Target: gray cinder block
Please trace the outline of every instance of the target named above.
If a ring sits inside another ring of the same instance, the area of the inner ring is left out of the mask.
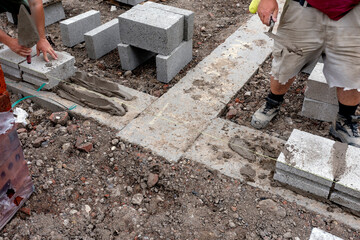
[[[276,167],[276,171],[274,178],[288,185],[308,192],[324,198],[327,198],[334,179],[333,164],[328,160],[332,159],[332,149],[335,142],[331,140],[294,129],[287,142],[283,151],[277,159]]]
[[[171,81],[171,79],[177,75],[179,71],[185,67],[192,59],[192,40],[179,44],[181,45],[175,49],[171,54],[167,56],[161,55],[157,55],[156,59],[157,75],[157,80],[161,82],[167,83]]]
[[[192,11],[175,7],[170,6],[156,3],[149,1],[141,5],[136,6],[139,7],[149,7],[156,8],[170,12],[182,15],[184,16],[184,41],[188,41],[193,38],[194,24],[194,17],[196,15]]]
[[[119,24],[118,19],[114,19],[84,34],[85,42],[88,55],[91,59],[97,59],[103,56],[116,48],[120,41]]]
[[[101,25],[100,12],[93,10],[84,13],[68,19],[60,22],[60,26],[62,39],[64,45],[68,47],[72,47],[79,43],[84,42],[84,33],[85,33]]]
[[[127,70],[132,70],[134,69],[151,58],[151,57],[155,56],[155,53],[135,47],[125,44],[120,43],[118,46],[118,50],[122,69]]]
[[[339,104],[338,103],[336,92],[336,88],[329,88],[322,70],[323,70],[323,63],[318,63],[312,72],[307,82],[307,88],[305,92],[305,97],[322,102],[329,103],[335,105]]]
[[[42,55],[34,57],[32,61],[32,64],[28,64],[24,62],[20,64],[20,69],[23,73],[23,80],[32,83],[36,85],[36,82],[43,82],[48,83],[44,87],[44,89],[50,89],[57,85],[62,80],[66,79],[71,76],[75,73],[75,66],[74,68],[75,59],[74,57],[65,52],[56,52],[58,56],[58,60],[52,60],[48,63],[44,61]]]
[[[64,9],[62,5],[61,1],[57,1],[53,3],[46,3],[46,1],[43,1],[44,5],[45,26],[46,27],[65,18],[65,14]],[[7,12],[6,14],[8,21],[14,24],[14,21],[11,13]]]
[[[335,192],[331,194],[330,199],[332,201],[340,205],[344,206],[357,212],[360,213],[360,199],[344,193],[340,192]]]
[[[127,0],[127,4],[130,5],[134,6],[145,1],[146,0]]]
[[[3,63],[1,67],[4,73],[4,77],[5,76],[11,79],[16,80],[20,80],[22,79],[21,75],[21,71],[17,68],[15,68],[8,66],[4,64]]]
[[[184,23],[184,15],[177,14],[154,8],[147,8],[146,10],[132,9],[122,14],[118,17],[119,21],[121,43],[127,44],[164,55],[168,55],[183,41]]]
[[[336,105],[318,101],[306,98],[305,98],[303,102],[302,110],[301,115],[310,118],[322,121],[332,122],[335,118],[337,114],[338,110],[338,106]]]

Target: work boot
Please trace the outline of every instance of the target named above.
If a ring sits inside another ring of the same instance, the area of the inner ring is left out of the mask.
[[[358,128],[358,122],[360,122],[360,116],[354,116],[354,115],[349,119],[348,119],[343,116],[339,114],[338,114],[330,129],[330,134],[334,137],[338,139],[342,142],[356,147],[360,147],[360,136]]]
[[[251,124],[254,128],[259,129],[265,128],[274,117],[276,116],[280,109],[281,102],[276,101],[268,97],[267,97],[265,103],[254,113],[252,117]]]

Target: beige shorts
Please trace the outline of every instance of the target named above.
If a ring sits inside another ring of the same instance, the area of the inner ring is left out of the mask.
[[[360,4],[338,21],[333,21],[326,15],[314,8],[310,7],[302,7],[299,3],[292,0],[287,0],[284,7],[277,33],[278,38],[275,39],[273,54],[272,74],[276,80],[283,84],[296,75],[304,68],[319,60],[319,56],[323,56],[324,64],[324,74],[330,87],[341,87],[347,89],[358,89],[360,92]]]

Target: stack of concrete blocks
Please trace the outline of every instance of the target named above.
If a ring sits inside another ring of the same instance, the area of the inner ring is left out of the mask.
[[[93,59],[97,59],[117,48],[117,47],[120,42],[120,38],[119,23],[118,19],[114,19],[84,34],[85,43],[87,51],[89,58]]]
[[[283,151],[278,158],[276,165],[276,171],[274,179],[291,187],[324,199],[326,199],[346,207],[354,211],[355,213],[360,214],[360,164],[359,160],[360,152],[360,148],[355,147],[304,132],[295,129],[288,140]]]
[[[118,2],[126,4],[133,6],[134,6],[145,1],[146,0],[115,0]]]
[[[191,11],[149,2],[144,3],[146,4],[136,6],[118,17],[120,30],[120,38],[121,42],[118,47],[121,64],[124,70],[132,70],[156,54],[157,77],[158,81],[166,83],[170,82],[172,78],[192,60],[192,40],[194,24],[194,13]]]
[[[5,46],[1,51],[0,49],[0,60],[1,66],[5,76],[10,79],[17,81],[21,80],[22,78],[22,74],[19,65],[24,62],[26,62],[26,58],[21,56],[20,56],[12,51],[12,50]],[[31,56],[36,56],[36,46],[33,46]]]
[[[323,73],[323,63],[318,63],[309,77],[307,84],[307,88],[305,92],[305,98],[303,103],[302,112],[303,116],[319,120],[324,121],[330,122],[334,120],[338,111],[338,103],[336,93],[336,88],[330,88],[326,81],[325,77]]]
[[[60,0],[43,0],[44,13],[45,17],[45,27],[57,22],[65,18],[65,14],[64,9],[62,5],[62,1]],[[9,22],[14,23],[14,21],[11,13],[7,12],[6,14]]]
[[[19,65],[22,75],[23,81],[28,82],[36,86],[41,86],[45,83],[43,88],[48,90],[58,85],[61,81],[66,79],[70,77],[75,74],[75,68],[74,66],[75,62],[75,58],[69,54],[65,52],[57,52],[58,60],[53,60],[47,63],[44,60],[42,55],[34,57],[31,64],[27,64],[27,62],[23,62]]]
[[[84,42],[84,34],[100,26],[101,22],[100,11],[91,10],[84,13],[60,22],[60,26],[62,39],[64,45],[68,47],[72,47],[79,43]]]

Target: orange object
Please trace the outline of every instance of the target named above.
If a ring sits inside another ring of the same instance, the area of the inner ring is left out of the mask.
[[[3,71],[2,70],[1,65],[0,67],[0,112],[6,112],[11,110],[11,106],[10,97],[8,92],[6,89],[6,85]]]

